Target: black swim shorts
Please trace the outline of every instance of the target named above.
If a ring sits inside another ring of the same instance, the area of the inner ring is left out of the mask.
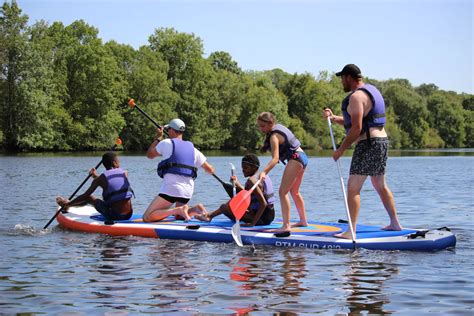
[[[355,175],[376,176],[385,174],[386,164],[388,156],[388,152],[389,142],[387,137],[376,137],[370,139],[370,146],[368,140],[361,140],[356,146],[352,158],[350,170],[350,175]]]
[[[106,220],[127,220],[131,218],[132,214],[132,212],[131,212],[127,214],[118,214],[113,211],[108,203],[100,199],[96,199],[93,205],[98,212],[103,215]]]
[[[178,197],[171,196],[163,193],[161,193],[158,195],[167,201],[171,203],[174,203],[178,202],[182,204],[186,204],[188,203],[190,199]]]

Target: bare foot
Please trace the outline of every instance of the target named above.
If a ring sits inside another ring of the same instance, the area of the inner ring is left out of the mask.
[[[60,196],[59,196],[57,197],[56,198],[56,203],[63,208],[63,211],[65,211],[69,208],[65,206],[69,201],[69,200],[64,198]]]
[[[342,233],[336,234],[332,235],[337,238],[340,238],[352,240],[352,235],[350,231],[347,231]]]
[[[199,215],[195,215],[194,218],[200,221],[206,222],[210,222],[211,220],[211,218],[207,215],[209,214],[203,214]]]
[[[196,219],[196,216],[203,215],[207,215],[207,211],[204,206],[205,205],[201,204],[202,203],[198,204],[189,209],[189,216],[194,216]]]
[[[391,224],[382,228],[380,229],[384,230],[393,231],[398,231],[402,230],[402,229],[401,225],[397,224]]]
[[[306,222],[299,221],[299,222],[292,224],[291,223],[291,227],[307,227],[308,225],[308,223]]]
[[[177,209],[178,213],[177,215],[183,217],[185,222],[187,222],[191,219],[188,213],[189,208],[190,207],[186,204]]]
[[[274,233],[291,232],[291,226],[289,225],[284,225],[279,228],[275,229],[271,229],[264,231],[267,232]]]

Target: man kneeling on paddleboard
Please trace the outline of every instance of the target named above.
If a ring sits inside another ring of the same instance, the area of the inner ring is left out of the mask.
[[[131,198],[133,194],[128,178],[128,172],[120,168],[120,163],[117,154],[113,152],[107,152],[102,157],[102,163],[107,170],[99,176],[94,167],[89,171],[94,180],[92,182],[89,188],[81,195],[70,201],[59,195],[56,199],[57,204],[67,210],[68,207],[82,205],[89,203],[93,205],[97,211],[105,217],[105,224],[113,224],[113,220],[126,220],[130,219],[133,213]],[[100,186],[103,191],[103,200],[96,198],[91,194]]]
[[[273,221],[275,216],[274,205],[275,200],[272,182],[269,176],[267,175],[264,182],[260,183],[252,193],[250,205],[248,209],[240,220],[246,223],[241,226],[257,226],[268,225]],[[247,180],[245,187],[240,184],[235,175],[230,178],[235,183],[236,189],[239,191],[244,189],[248,190],[254,185],[257,180],[256,176],[255,176],[258,171],[260,164],[258,157],[254,154],[247,154],[242,159],[242,171]],[[223,204],[216,210],[208,214],[195,216],[196,219],[209,222],[215,217],[221,214],[223,214],[235,222],[235,217],[232,212],[227,201],[227,203]]]

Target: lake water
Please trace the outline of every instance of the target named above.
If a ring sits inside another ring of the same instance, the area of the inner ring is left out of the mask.
[[[55,213],[55,195],[69,196],[87,175],[87,170],[99,163],[100,153],[83,156],[38,155],[0,156],[2,220],[0,226],[0,313],[93,314],[116,313],[124,314],[163,313],[174,315],[201,314],[236,314],[267,315],[272,313],[342,315],[372,314],[423,315],[473,315],[474,311],[474,219],[474,157],[471,152],[443,152],[443,154],[415,156],[397,155],[389,158],[387,178],[395,197],[402,225],[413,228],[435,228],[447,226],[457,235],[457,248],[436,252],[407,252],[286,249],[262,246],[240,248],[233,244],[165,240],[80,233],[63,230],[55,222],[46,230],[41,229]],[[321,157],[316,153],[311,157],[301,191],[306,201],[308,217],[313,220],[334,221],[346,216],[335,163],[328,157]],[[142,156],[121,154],[122,166],[128,171],[137,196],[133,202],[136,213],[141,213],[158,191],[160,180],[156,175],[156,162]],[[210,211],[226,200],[226,193],[215,179],[201,171],[197,180],[193,202],[203,202]],[[388,224],[388,216],[368,181],[363,189],[360,223],[382,226]],[[224,156],[209,156],[209,162],[215,166],[219,176],[226,180],[230,174],[230,161],[240,167],[240,157]],[[270,174],[278,186],[283,167],[279,165]],[[345,176],[348,172],[350,157],[343,157],[342,162]],[[293,206],[291,215],[295,220],[298,214]],[[261,157],[263,165],[270,157]]]

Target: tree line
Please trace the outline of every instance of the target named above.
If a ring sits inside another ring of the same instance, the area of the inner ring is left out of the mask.
[[[175,117],[181,118],[187,125],[185,136],[202,149],[256,149],[261,145],[262,135],[256,130],[256,116],[263,111],[271,111],[281,123],[289,127],[303,143],[305,148],[332,148],[326,121],[322,119],[322,109],[328,106],[340,114],[340,104],[345,95],[339,79],[327,71],[320,72],[317,77],[309,73],[291,74],[279,69],[264,71],[243,71],[229,53],[221,51],[213,52],[205,57],[202,40],[194,34],[183,33],[171,28],[157,28],[149,38],[149,44],[137,48],[111,41],[104,43],[98,36],[98,29],[80,20],[66,26],[59,22],[49,24],[41,20],[28,27],[28,16],[23,14],[16,1],[5,1],[1,9],[0,20],[0,58],[2,69],[0,80],[0,145],[3,151],[48,151],[103,150],[109,148],[117,136],[121,136],[125,150],[145,150],[155,135],[155,127],[139,113],[127,106],[128,99],[133,98],[144,111],[163,124]],[[453,148],[474,147],[474,95],[440,90],[435,84],[425,84],[415,87],[406,79],[392,79],[384,81],[364,78],[365,82],[374,84],[381,90],[387,105],[388,120],[386,128],[393,148]],[[343,137],[343,129],[335,129],[335,136],[339,142]]]

